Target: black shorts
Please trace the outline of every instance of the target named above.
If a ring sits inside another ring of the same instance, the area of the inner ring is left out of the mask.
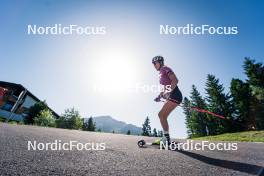
[[[168,100],[176,103],[179,104],[181,103],[183,98],[182,95],[182,94],[178,87],[176,86],[174,90],[171,92],[169,97]]]

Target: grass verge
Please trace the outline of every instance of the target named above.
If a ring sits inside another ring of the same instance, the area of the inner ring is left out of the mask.
[[[196,138],[191,138],[195,140],[200,140],[217,141],[232,141],[249,142],[264,142],[264,131],[247,131],[245,132],[229,133],[218,135],[212,136],[208,136]]]

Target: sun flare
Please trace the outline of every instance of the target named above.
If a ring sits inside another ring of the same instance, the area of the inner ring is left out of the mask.
[[[136,84],[138,75],[135,61],[132,57],[127,57],[125,53],[118,53],[114,52],[110,53],[109,52],[105,54],[105,56],[99,59],[94,63],[93,70],[93,79],[94,89],[105,95],[112,95],[117,96],[118,94],[122,94],[122,96],[132,90]]]

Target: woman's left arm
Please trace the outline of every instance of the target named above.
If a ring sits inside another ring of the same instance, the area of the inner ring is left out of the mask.
[[[171,79],[171,91],[174,90],[174,87],[175,89],[178,83],[178,80],[176,76],[173,72],[171,72],[168,74],[170,81]]]

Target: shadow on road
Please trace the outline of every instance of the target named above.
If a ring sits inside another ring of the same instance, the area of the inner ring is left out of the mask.
[[[261,166],[245,163],[244,163],[233,161],[224,160],[212,158],[195,153],[189,152],[190,151],[185,151],[179,150],[181,151],[176,151],[198,160],[205,163],[212,165],[221,167],[238,171],[250,174],[254,174],[257,175],[258,173],[262,168]]]

